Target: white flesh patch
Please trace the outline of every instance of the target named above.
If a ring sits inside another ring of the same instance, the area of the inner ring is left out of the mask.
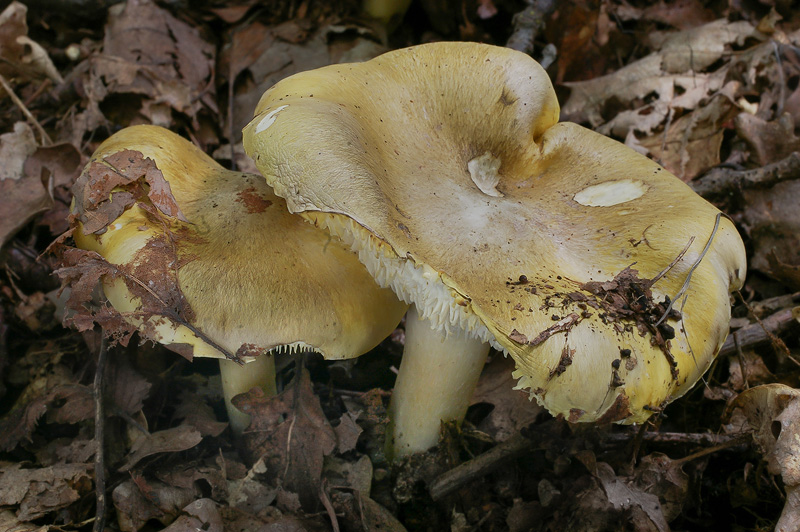
[[[495,157],[488,151],[482,155],[471,160],[467,164],[470,175],[473,181],[483,193],[493,197],[503,197],[503,194],[496,189],[498,183],[500,178],[499,171],[501,164],[501,160]]]
[[[586,206],[595,207],[601,207],[612,206],[634,200],[642,196],[648,189],[647,185],[642,181],[626,179],[624,180],[611,181],[588,187],[575,194],[573,198],[576,202]]]
[[[271,126],[275,121],[278,113],[284,109],[288,107],[288,105],[283,105],[273,110],[268,113],[260,120],[255,129],[255,133],[259,133],[262,132]]]

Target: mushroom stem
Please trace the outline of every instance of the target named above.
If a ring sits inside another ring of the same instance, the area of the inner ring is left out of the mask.
[[[413,304],[406,315],[406,341],[400,369],[395,385],[389,409],[390,425],[386,448],[386,456],[390,459],[428,450],[439,442],[441,421],[462,422],[489,351],[489,345],[462,332],[446,336],[444,332],[432,329],[430,323],[419,318],[416,308]]]
[[[260,387],[268,397],[276,394],[274,357],[270,354],[265,354],[243,365],[228,359],[220,359],[219,362],[225,403],[231,428],[238,437],[250,424],[250,416],[237,409],[230,400],[236,395],[247,392],[254,387]]]

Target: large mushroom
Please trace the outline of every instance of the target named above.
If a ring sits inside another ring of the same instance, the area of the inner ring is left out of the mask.
[[[559,106],[545,71],[528,56],[512,50],[472,43],[436,43],[394,51],[360,64],[341,64],[301,73],[281,81],[264,94],[244,135],[245,149],[288,207],[351,245],[376,280],[416,307],[407,316],[406,347],[392,400],[395,455],[428,449],[438,441],[440,421],[462,419],[490,344],[515,358],[518,386],[525,389],[551,412],[574,421],[641,422],[689,389],[707,369],[726,336],[730,317],[729,292],[742,284],[746,269],[744,247],[735,227],[720,212],[660,166],[619,143],[572,123],[558,123]]]
[[[260,176],[226,170],[190,142],[165,129],[153,126],[134,126],[118,132],[100,145],[75,186],[75,242],[79,247],[99,253],[118,274],[104,276],[104,291],[111,304],[148,339],[167,345],[192,356],[219,358],[228,417],[237,434],[247,427],[250,417],[231,406],[230,397],[260,385],[268,394],[275,391],[274,361],[270,351],[317,351],[330,360],[360,356],[387,336],[401,319],[406,307],[389,290],[379,288],[352,251],[288,211],[283,200],[275,196]],[[149,194],[131,200],[142,187]]]

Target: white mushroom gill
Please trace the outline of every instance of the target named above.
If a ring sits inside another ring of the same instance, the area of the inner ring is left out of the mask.
[[[501,164],[501,160],[493,156],[492,153],[487,151],[482,155],[471,160],[467,164],[468,170],[473,181],[483,193],[493,197],[503,197],[504,195],[496,189],[498,183],[500,178],[499,171]]]
[[[610,181],[588,187],[575,194],[573,200],[585,206],[596,207],[603,207],[612,206],[634,200],[642,196],[648,190],[648,186],[642,181],[627,179]]]
[[[278,113],[288,107],[288,105],[283,105],[266,114],[259,122],[256,127],[255,130],[256,133],[260,133],[264,131],[272,125],[275,121]]]

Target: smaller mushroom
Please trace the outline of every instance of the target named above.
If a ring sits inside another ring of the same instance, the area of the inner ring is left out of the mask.
[[[73,208],[74,239],[79,248],[97,252],[117,273],[103,276],[103,288],[110,303],[147,338],[187,355],[219,359],[226,405],[233,432],[240,433],[248,426],[250,417],[231,406],[230,398],[260,385],[267,393],[275,393],[273,352],[317,351],[330,360],[357,357],[375,346],[393,330],[407,308],[389,290],[378,287],[352,251],[288,211],[283,199],[275,196],[260,176],[226,170],[190,142],[161,127],[135,126],[120,131],[101,144],[76,183]]]

